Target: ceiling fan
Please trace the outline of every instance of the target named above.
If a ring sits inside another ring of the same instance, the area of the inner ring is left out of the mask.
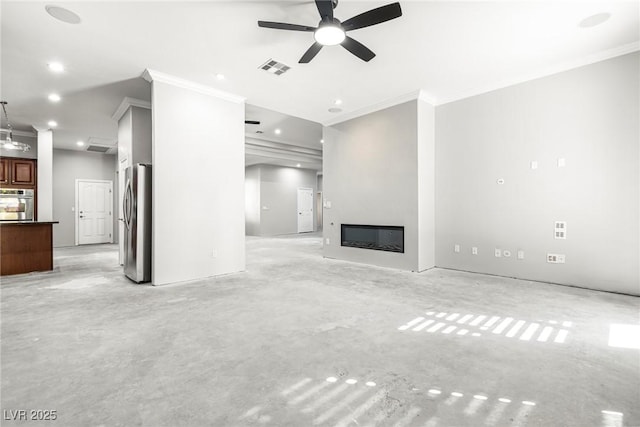
[[[321,18],[318,27],[266,21],[258,21],[258,27],[295,31],[314,32],[315,43],[306,51],[298,63],[308,63],[316,56],[323,46],[340,45],[359,58],[367,62],[375,57],[375,53],[359,42],[345,34],[346,32],[374,25],[400,17],[402,13],[400,4],[396,2],[367,11],[342,22],[334,17],[333,10],[337,5],[338,0],[314,0]]]

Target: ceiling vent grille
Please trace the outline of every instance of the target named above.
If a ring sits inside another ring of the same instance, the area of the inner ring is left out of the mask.
[[[105,153],[111,149],[113,147],[106,146],[92,145],[88,145],[86,151],[94,152]]]
[[[259,68],[273,74],[277,75],[281,75],[290,69],[290,67],[282,63],[276,61],[272,59],[268,59],[264,64],[262,64]]]

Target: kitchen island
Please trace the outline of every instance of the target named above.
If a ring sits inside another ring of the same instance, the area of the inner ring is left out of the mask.
[[[48,271],[53,270],[52,227],[57,221],[1,221],[0,226],[0,276],[42,271]]]

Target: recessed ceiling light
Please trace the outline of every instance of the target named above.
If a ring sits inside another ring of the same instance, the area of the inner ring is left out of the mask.
[[[331,107],[333,108],[329,108],[328,111],[332,113],[338,113],[342,111],[342,109],[341,108]]]
[[[50,71],[54,72],[59,73],[63,72],[65,70],[64,65],[58,62],[50,62],[52,63],[48,63],[47,65]]]
[[[606,12],[602,13],[595,14],[585,18],[578,23],[579,27],[583,28],[587,28],[594,27],[601,24],[605,22],[610,18],[611,14]]]
[[[342,100],[341,99],[337,99],[334,101],[334,105],[340,105],[342,104]]]
[[[322,145],[324,143],[324,139],[321,139],[320,142]]]
[[[276,135],[280,135],[281,133],[281,129],[277,128],[279,129],[275,129],[274,132]]]
[[[220,73],[218,73],[215,75],[216,79],[220,80],[224,80],[225,79],[225,75]]]
[[[61,98],[58,94],[53,93],[49,95],[48,98],[51,102],[58,102],[62,99]]]
[[[299,163],[295,165],[297,166],[295,167],[300,168],[301,166],[301,164]]]
[[[57,127],[58,123],[56,121],[52,120],[47,123],[49,127]]]
[[[66,23],[73,24],[77,24],[81,22],[81,18],[78,15],[71,11],[62,7],[57,6],[53,5],[46,5],[45,9],[52,17]]]
[[[84,144],[84,141],[77,141],[76,145],[77,144],[79,146],[84,146],[85,142]]]

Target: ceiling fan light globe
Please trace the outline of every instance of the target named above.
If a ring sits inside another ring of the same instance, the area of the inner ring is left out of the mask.
[[[333,25],[325,25],[319,27],[314,33],[314,37],[317,42],[322,45],[328,46],[337,45],[341,43],[345,40],[346,35],[343,29],[337,26]]]

